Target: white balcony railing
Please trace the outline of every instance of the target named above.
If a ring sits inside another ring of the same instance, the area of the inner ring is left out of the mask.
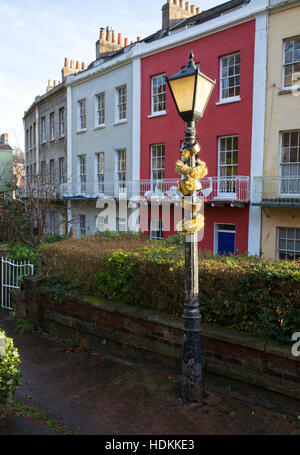
[[[181,200],[181,194],[177,191],[179,178],[173,179],[165,179],[157,180],[145,179],[137,181],[120,181],[96,183],[65,183],[57,185],[50,191],[50,186],[46,184],[44,194],[41,187],[34,192],[32,188],[23,187],[20,196],[27,197],[34,195],[34,197],[46,197],[53,194],[53,198],[68,199],[83,199],[114,198],[127,197],[127,199],[136,198],[147,200]],[[249,202],[250,196],[250,177],[240,176],[235,177],[207,177],[201,180],[202,188],[198,195],[204,196],[206,202],[228,202],[233,201],[243,203]]]
[[[254,177],[253,182],[253,197],[252,203],[256,205],[279,206],[300,206],[300,177],[279,177],[270,176],[266,177]]]

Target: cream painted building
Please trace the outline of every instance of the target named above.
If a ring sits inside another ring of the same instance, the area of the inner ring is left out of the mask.
[[[253,181],[254,205],[261,207],[261,254],[263,258],[278,259],[294,259],[300,256],[300,0],[269,0],[269,21],[266,100],[264,159],[263,177],[254,177]]]

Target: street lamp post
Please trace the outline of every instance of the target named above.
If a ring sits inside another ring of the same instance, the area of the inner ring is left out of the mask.
[[[182,377],[181,394],[184,401],[189,402],[193,401],[202,402],[203,398],[202,368],[201,361],[201,316],[199,306],[198,269],[198,251],[197,232],[192,232],[185,237],[185,283],[183,320],[182,359]],[[192,50],[189,55],[189,61],[186,67],[171,77],[166,79],[180,117],[187,123],[185,134],[184,148],[189,154],[185,165],[187,169],[194,171],[196,167],[196,156],[200,150],[196,137],[195,122],[202,117],[215,84],[211,79],[202,74],[194,62],[194,55]],[[187,191],[183,194],[189,197],[191,205],[191,222],[196,221],[197,213],[194,209],[197,205],[197,188]]]

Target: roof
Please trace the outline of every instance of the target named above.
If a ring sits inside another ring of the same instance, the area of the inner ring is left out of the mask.
[[[245,5],[250,3],[253,0],[232,0],[202,12],[198,15],[192,16],[180,22],[171,28],[170,30],[176,30],[183,27],[197,25],[202,23],[216,18],[233,9],[238,8]]]
[[[138,42],[136,42],[125,48],[123,48],[117,51],[114,51],[104,57],[93,61],[86,70],[93,68],[126,52],[133,46],[140,42],[149,43],[156,41],[170,35],[170,32],[184,28],[191,27],[214,19],[232,10],[243,6],[250,3],[253,0],[231,0],[222,4],[202,12],[200,14],[192,16],[186,19],[181,20],[180,22],[166,30],[161,29]]]

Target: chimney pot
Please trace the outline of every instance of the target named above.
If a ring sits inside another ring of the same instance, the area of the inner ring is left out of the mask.
[[[112,32],[112,42],[116,44],[117,42],[116,37],[116,33],[114,29]]]
[[[80,64],[78,60],[76,63],[76,69],[79,70],[80,68]]]
[[[66,56],[65,61],[64,67],[69,67],[69,60]]]
[[[102,28],[100,28],[100,40],[105,40],[105,30],[102,26]]]
[[[196,9],[196,14],[200,14],[201,13],[201,9],[202,8],[198,7]]]
[[[74,62],[72,59],[70,63],[70,68],[74,68]]]
[[[127,36],[124,40],[124,47],[127,47],[128,45],[128,40]]]
[[[84,62],[82,62],[81,69],[84,70],[86,69],[86,63]]]
[[[173,4],[177,6],[177,0],[173,0]]]
[[[137,41],[141,41],[141,37],[138,36],[137,39]]]
[[[189,12],[190,10],[190,2],[185,2],[185,10]]]
[[[120,33],[118,33],[118,45],[122,46],[122,34]]]
[[[195,7],[196,9],[195,5],[191,5],[191,12],[194,16],[195,12]]]
[[[106,41],[109,41],[110,43],[111,39],[111,34],[109,26],[108,26],[106,30]]]
[[[184,9],[184,5],[185,1],[184,0],[180,0],[180,8]]]

